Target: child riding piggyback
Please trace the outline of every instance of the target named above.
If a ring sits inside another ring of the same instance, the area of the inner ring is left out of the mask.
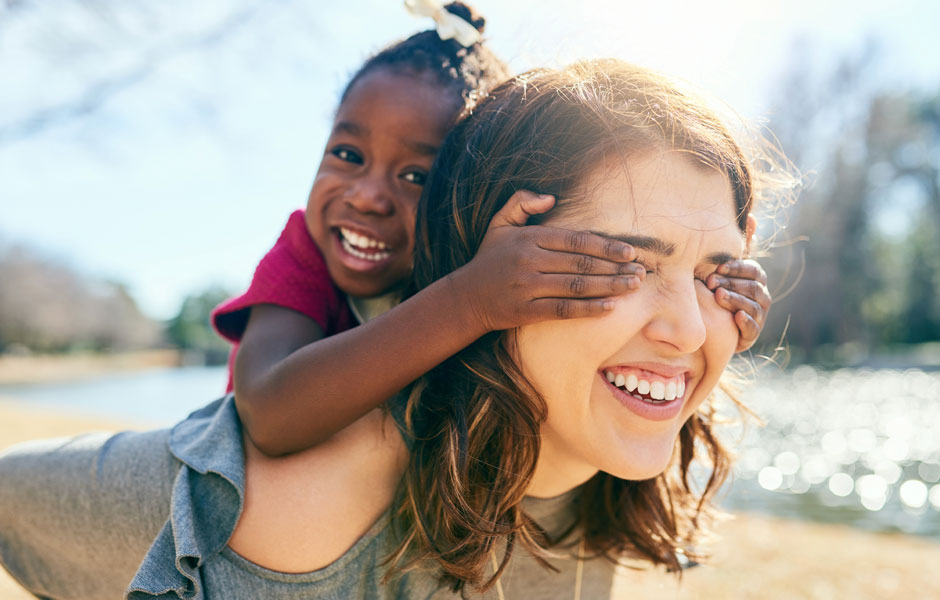
[[[474,260],[401,303],[400,290],[411,269],[417,203],[440,144],[469,101],[484,94],[510,74],[481,38],[485,21],[460,1],[440,7],[428,1],[408,0],[409,10],[434,17],[439,26],[382,49],[357,69],[341,96],[329,137],[304,210],[292,213],[276,244],[259,263],[247,292],[216,307],[212,323],[223,336],[234,342],[229,382],[244,429],[257,449],[271,456],[299,451],[325,441],[416,379],[484,334],[548,319],[592,317],[612,310],[616,297],[640,287],[646,273],[629,244],[589,233],[526,224],[530,217],[550,210],[555,199],[532,190],[518,190],[493,220]],[[724,264],[708,283],[720,304],[732,311],[742,335],[739,350],[749,347],[758,336],[769,301],[762,269],[750,260]]]

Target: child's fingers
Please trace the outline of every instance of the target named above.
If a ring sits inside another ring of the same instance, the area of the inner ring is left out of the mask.
[[[532,294],[538,298],[598,298],[623,294],[638,288],[641,282],[640,278],[635,276],[608,276],[557,274],[545,274],[539,276]]]
[[[519,190],[512,195],[504,206],[493,216],[489,228],[508,226],[525,226],[529,217],[546,212],[554,205],[555,198],[550,195],[539,194],[526,190]]]
[[[639,264],[630,262],[626,263],[613,261],[588,255],[544,250],[533,255],[532,267],[540,273],[545,273],[595,275],[629,275],[644,278],[646,274],[646,268]]]
[[[536,241],[539,247],[549,250],[593,256],[619,262],[627,262],[635,260],[636,256],[635,250],[631,245],[612,238],[606,237],[588,232],[550,227],[536,227],[535,231]]]
[[[743,311],[757,323],[761,323],[764,321],[766,312],[762,306],[755,301],[747,297],[728,290],[723,287],[719,287],[715,292],[715,298],[719,305],[733,313]]]
[[[720,289],[725,289],[734,293],[752,300],[765,311],[768,311],[772,303],[772,299],[768,290],[765,284],[757,280],[723,277],[716,274],[711,274],[706,283],[707,287],[716,292]]]
[[[756,261],[749,259],[743,259],[739,260],[733,260],[722,264],[717,268],[717,272],[722,275],[744,279],[755,280],[766,285],[767,281],[767,276],[765,271]]]
[[[761,329],[757,322],[743,310],[735,313],[734,318],[736,324],[741,334],[735,351],[740,352],[746,350],[754,344],[760,333]]]
[[[615,302],[609,298],[593,299],[547,298],[540,298],[530,302],[531,316],[536,320],[569,319],[599,316],[610,312],[614,308]]]

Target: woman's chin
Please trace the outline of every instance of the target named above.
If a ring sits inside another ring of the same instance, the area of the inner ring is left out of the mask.
[[[641,481],[654,478],[660,475],[669,467],[674,451],[675,439],[671,439],[667,442],[657,443],[631,448],[625,451],[616,459],[601,467],[602,471],[620,479]]]

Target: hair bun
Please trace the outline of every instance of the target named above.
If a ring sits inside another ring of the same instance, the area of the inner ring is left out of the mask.
[[[480,15],[469,5],[459,1],[448,3],[444,7],[447,11],[460,17],[471,24],[482,34],[485,28],[485,19]]]

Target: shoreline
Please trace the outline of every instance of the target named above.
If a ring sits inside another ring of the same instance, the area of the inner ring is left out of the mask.
[[[821,524],[740,513],[718,526],[719,540],[712,546],[714,559],[706,566],[697,567],[684,573],[681,582],[660,570],[624,572],[615,585],[615,598],[695,600],[729,599],[788,600],[795,598],[880,600],[894,598],[940,599],[940,575],[936,575],[936,565],[940,564],[940,544],[916,536],[872,533],[840,525]],[[0,397],[0,450],[14,444],[36,438],[68,436],[94,430],[116,430],[140,428],[126,421],[68,416],[48,408],[37,408],[12,398]],[[0,568],[0,598],[7,600],[26,600],[32,597]]]
[[[181,366],[183,353],[175,349],[157,349],[107,354],[101,353],[88,353],[57,355],[0,355],[0,385],[13,385],[58,382],[84,379],[121,372]]]

